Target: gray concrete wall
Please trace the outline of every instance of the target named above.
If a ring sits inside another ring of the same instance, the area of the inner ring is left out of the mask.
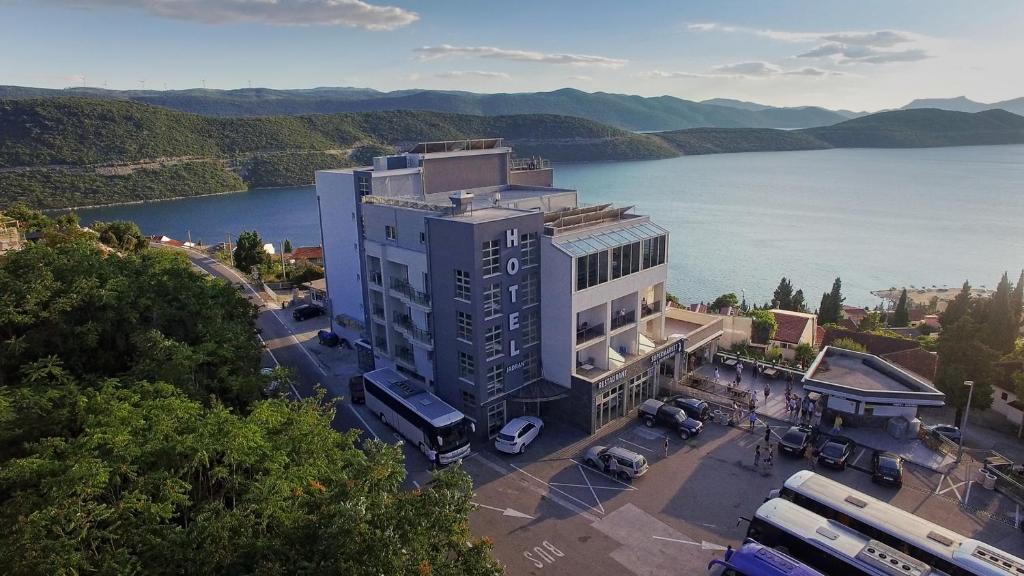
[[[510,172],[509,179],[509,184],[531,186],[553,187],[553,169],[545,168],[547,169],[519,171]]]
[[[424,158],[423,163],[423,186],[426,194],[484,187],[504,185],[508,183],[508,153],[495,153],[441,158]]]

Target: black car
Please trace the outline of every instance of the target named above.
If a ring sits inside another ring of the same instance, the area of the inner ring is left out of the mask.
[[[340,340],[339,336],[335,333],[329,330],[320,330],[318,333],[318,340],[320,344],[325,346],[332,347],[337,346]]]
[[[679,397],[672,400],[673,405],[681,409],[686,413],[688,417],[704,422],[710,418],[711,411],[708,403],[695,398]]]
[[[820,447],[818,458],[818,463],[823,465],[841,470],[845,470],[848,460],[857,445],[850,439],[842,437],[831,437]]]
[[[805,455],[807,448],[812,443],[812,429],[808,427],[792,426],[787,431],[781,438],[778,445],[780,453],[786,453],[801,457]]]
[[[890,485],[898,487],[902,487],[903,472],[903,459],[899,456],[890,452],[885,452],[876,450],[873,454],[872,459],[872,481],[877,483]]]
[[[950,425],[940,425],[927,426],[927,429],[932,436],[938,438],[943,438],[952,442],[959,444],[961,440],[961,433],[958,427]]]
[[[644,422],[647,427],[658,425],[674,429],[683,441],[699,434],[703,427],[702,423],[687,416],[685,412],[681,409],[654,399],[647,399],[638,408],[638,415]]]
[[[312,304],[308,304],[299,306],[293,310],[293,318],[297,321],[301,321],[316,317],[324,314],[324,310],[319,306]]]

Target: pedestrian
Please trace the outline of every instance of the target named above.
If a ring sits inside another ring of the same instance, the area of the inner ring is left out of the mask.
[[[771,432],[771,428],[766,423],[766,427],[764,439],[766,445],[770,445]]]
[[[766,472],[770,472],[772,468],[773,464],[773,451],[770,442],[767,447],[766,453],[764,459],[765,466]]]
[[[763,391],[766,405],[771,390],[770,385],[770,384],[766,382],[764,387],[764,391]]]
[[[664,457],[668,458],[669,446],[669,439],[667,433],[664,437],[663,443],[664,451]]]
[[[754,467],[756,468],[759,466],[761,458],[761,446],[759,443],[755,446],[754,461]]]
[[[743,362],[737,362],[736,366],[736,370],[738,374],[742,374],[744,367],[742,363]]]
[[[750,410],[748,414],[749,431],[753,434],[754,427],[757,420],[757,415],[754,410]]]
[[[811,471],[816,471],[816,465],[818,456],[818,452],[817,448],[812,445],[809,450],[805,451],[807,452],[809,461]]]
[[[613,477],[618,475],[619,467],[616,459],[614,456],[610,456],[607,463],[606,468],[606,472]]]
[[[841,434],[841,429],[843,421],[841,415],[837,414],[835,418],[832,430],[832,434],[837,435]]]
[[[719,383],[720,379],[720,375],[719,368],[716,366],[714,370],[714,374],[715,384]]]

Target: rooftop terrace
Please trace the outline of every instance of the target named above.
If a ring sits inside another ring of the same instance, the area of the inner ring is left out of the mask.
[[[826,346],[811,365],[804,377],[804,389],[827,393],[840,393],[870,398],[912,400],[919,404],[943,405],[945,395],[921,378],[875,355]]]

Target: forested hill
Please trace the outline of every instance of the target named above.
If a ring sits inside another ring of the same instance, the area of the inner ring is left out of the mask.
[[[552,115],[480,116],[417,111],[400,111],[258,118],[204,117],[126,101],[63,98],[53,99],[0,100],[0,208],[20,199],[39,209],[146,200],[214,193],[263,186],[301,185],[312,182],[314,170],[365,164],[373,156],[413,142],[488,137],[504,137],[520,156],[539,155],[557,161],[666,158],[679,154],[660,138],[624,131],[584,119]]]
[[[283,90],[256,88],[229,90],[198,89],[180,90],[111,90],[83,87],[60,90],[0,85],[0,98],[85,97],[134,101],[202,115],[232,117],[319,114],[392,110],[424,110],[489,116],[527,114],[551,114],[581,117],[625,129],[640,131],[672,130],[696,127],[749,127],[794,128],[828,125],[850,118],[851,114],[812,106],[790,107],[760,106],[756,109],[736,101],[696,102],[670,96],[645,97],[634,95],[584,91],[568,88],[545,92],[487,94],[459,91],[427,90],[404,90],[387,92],[358,88],[326,88]]]
[[[1024,117],[1001,110],[991,110],[975,113],[957,112],[933,109],[909,109],[874,114],[828,126],[789,131],[768,129],[691,129],[661,133],[657,135],[677,149],[682,154],[706,154],[736,152],[802,150],[837,148],[899,148],[1011,144],[1024,143]]]

